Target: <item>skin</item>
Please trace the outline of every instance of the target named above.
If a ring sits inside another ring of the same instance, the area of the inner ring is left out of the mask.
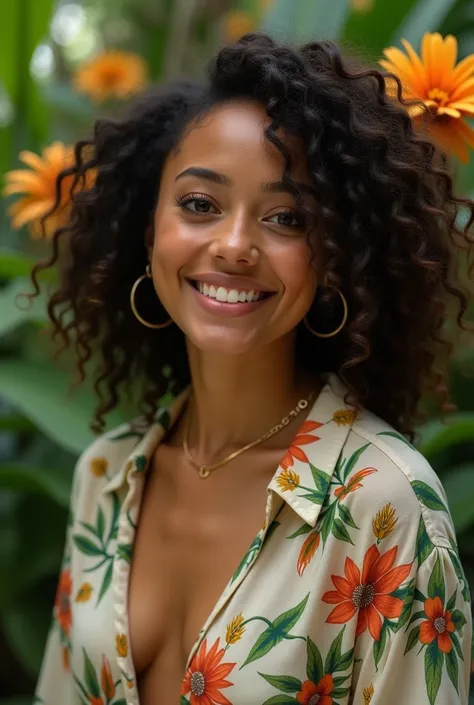
[[[237,101],[217,107],[185,134],[177,152],[170,155],[163,172],[153,226],[147,234],[155,291],[174,322],[185,333],[192,381],[192,397],[181,418],[156,451],[148,475],[134,551],[130,590],[130,634],[142,705],[177,702],[187,659],[199,632],[265,517],[266,487],[304,417],[300,416],[279,434],[220,468],[203,482],[183,454],[182,444],[184,424],[189,424],[188,444],[195,461],[209,464],[223,458],[266,432],[311,390],[320,391],[321,382],[296,369],[294,357],[295,331],[314,299],[319,279],[306,238],[308,224],[298,228],[298,207],[292,195],[283,191],[267,191],[263,185],[281,180],[284,165],[282,155],[264,139],[263,130],[269,121],[262,106],[249,102]],[[230,317],[203,307],[188,280],[208,272],[249,277],[273,294],[248,314]],[[296,137],[278,133],[294,155],[293,179],[311,186],[305,166],[304,147]],[[227,184],[216,183],[200,176],[179,174],[192,167],[203,167],[226,176]],[[178,207],[176,199],[192,194],[199,199]]]

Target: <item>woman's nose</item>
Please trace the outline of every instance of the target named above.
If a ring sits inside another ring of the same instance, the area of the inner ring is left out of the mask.
[[[225,261],[232,265],[239,264],[253,265],[257,263],[259,251],[256,242],[256,238],[252,235],[253,229],[242,217],[233,221],[222,222],[221,226],[217,232],[210,246],[210,253],[214,258]]]

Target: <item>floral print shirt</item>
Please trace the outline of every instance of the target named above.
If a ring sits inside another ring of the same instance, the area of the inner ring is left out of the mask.
[[[266,513],[258,532],[197,637],[189,657],[176,705],[228,705],[464,705],[468,702],[471,638],[471,619],[468,588],[459,560],[453,527],[442,486],[426,460],[396,431],[368,411],[357,415],[343,404],[344,389],[337,377],[330,377],[268,485]],[[127,598],[132,552],[149,458],[187,400],[185,391],[147,430],[125,425],[98,438],[82,455],[76,467],[65,555],[36,700],[44,705],[139,705],[139,696],[129,640]]]

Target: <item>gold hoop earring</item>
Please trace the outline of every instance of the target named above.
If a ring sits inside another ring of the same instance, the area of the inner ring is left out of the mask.
[[[327,333],[319,333],[312,328],[307,319],[307,314],[304,318],[304,324],[309,331],[315,336],[321,338],[329,338],[333,337],[339,333],[345,327],[348,317],[348,307],[347,302],[344,296],[340,290],[336,289],[338,294],[341,299],[343,306],[343,317],[342,321],[338,327],[334,331]]]
[[[163,323],[154,324],[150,323],[140,316],[137,310],[135,302],[135,297],[137,289],[141,282],[146,279],[151,279],[151,269],[149,264],[147,264],[145,274],[139,277],[135,282],[132,287],[130,295],[130,303],[132,311],[135,316],[140,323],[149,328],[154,329],[162,329],[167,327],[173,323],[173,320],[171,318],[167,321]]]

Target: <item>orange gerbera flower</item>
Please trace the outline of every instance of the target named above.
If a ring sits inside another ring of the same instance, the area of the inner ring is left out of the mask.
[[[148,72],[146,63],[143,58],[134,53],[119,51],[106,51],[80,66],[73,77],[73,85],[78,92],[86,94],[94,101],[100,102],[112,99],[125,99],[132,95],[141,91],[145,88],[148,82]]]
[[[399,78],[402,84],[404,99],[421,101],[430,110],[432,118],[427,125],[434,139],[448,152],[456,153],[461,161],[466,162],[469,157],[468,147],[474,148],[474,131],[464,119],[474,117],[474,54],[467,57],[456,65],[457,57],[457,40],[451,34],[443,38],[439,33],[425,33],[422,41],[420,58],[408,41],[402,40],[407,56],[397,47],[390,47],[384,51],[386,59],[379,62],[382,67]],[[417,118],[424,112],[421,106],[413,106],[408,109],[411,116]],[[388,83],[389,93],[394,88]]]
[[[64,634],[69,635],[72,624],[71,602],[72,588],[72,579],[69,569],[64,569],[61,573],[59,579],[55,602],[55,608],[56,618]]]
[[[307,456],[300,446],[309,444],[320,440],[320,437],[311,435],[311,432],[321,427],[324,424],[314,421],[306,420],[303,423],[288,450],[280,465],[285,469],[293,466],[295,459],[308,463],[309,461]]]
[[[367,467],[355,473],[348,481],[347,485],[343,485],[337,488],[334,493],[336,497],[342,500],[350,493],[355,491],[363,486],[361,480],[370,475],[378,471],[377,469],[372,467]]]
[[[379,641],[382,625],[381,616],[391,619],[399,618],[403,605],[403,600],[389,595],[400,586],[410,573],[412,563],[393,567],[398,549],[398,545],[383,554],[379,553],[378,547],[374,543],[367,551],[363,561],[362,573],[351,558],[346,557],[345,566],[345,577],[332,575],[331,578],[336,590],[325,592],[321,599],[326,603],[337,605],[328,616],[327,623],[340,624],[347,622],[358,612],[358,617],[356,637],[368,629],[374,640]]]
[[[305,569],[314,556],[320,543],[320,536],[319,529],[310,533],[302,545],[297,562],[297,571],[300,576],[302,576]]]
[[[424,609],[427,619],[420,624],[419,641],[424,644],[431,644],[436,638],[439,649],[444,653],[449,653],[452,648],[452,642],[449,634],[455,631],[455,626],[452,620],[452,611],[444,611],[443,603],[438,595],[434,598],[427,598],[424,604]]]
[[[30,169],[22,169],[10,171],[5,174],[5,180],[4,195],[23,194],[22,198],[9,207],[8,212],[11,218],[13,228],[18,229],[28,224],[33,237],[38,238],[44,236],[40,220],[54,207],[56,200],[56,182],[61,171],[75,163],[73,149],[64,145],[62,142],[57,141],[43,150],[42,156],[29,151],[22,151],[18,156]],[[74,176],[67,176],[62,180],[59,206],[53,214],[47,217],[45,224],[45,234],[50,237],[57,228],[63,226],[67,220],[69,214],[71,201],[70,192]],[[77,183],[76,191],[92,186],[94,174],[91,169],[87,174],[85,183]]]
[[[233,686],[231,682],[225,679],[235,667],[236,663],[220,663],[225,653],[225,648],[219,649],[219,637],[207,653],[207,640],[205,639],[191,662],[181,687],[181,695],[186,696],[190,691],[190,705],[232,705],[228,699],[220,692],[221,689]]]
[[[300,690],[296,696],[297,702],[303,705],[312,705],[316,703],[319,705],[333,705],[333,698],[330,696],[334,689],[334,680],[332,675],[327,674],[316,684],[309,680],[304,681]]]

